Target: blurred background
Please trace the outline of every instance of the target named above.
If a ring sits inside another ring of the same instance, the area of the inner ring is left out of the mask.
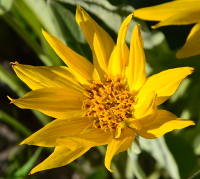
[[[92,55],[88,45],[80,29],[75,20],[76,4],[81,5],[91,16],[94,20],[110,34],[112,38],[116,41],[118,30],[124,18],[136,9],[168,2],[168,0],[68,0],[0,0],[0,179],[99,179],[118,179],[122,178],[132,179],[136,178],[141,179],[181,179],[189,178],[200,169],[200,77],[200,55],[183,59],[177,59],[175,56],[176,52],[183,46],[190,31],[193,25],[175,26],[162,27],[156,30],[150,29],[156,22],[147,22],[134,18],[130,25],[127,36],[127,44],[129,44],[132,30],[134,25],[138,23],[141,24],[142,35],[144,39],[147,64],[147,76],[172,68],[186,66],[195,67],[195,72],[184,80],[175,94],[160,107],[169,111],[184,119],[189,119],[196,122],[196,126],[192,126],[181,130],[176,130],[167,134],[163,137],[153,140],[148,140],[139,138],[139,144],[134,143],[130,150],[121,153],[114,158],[115,166],[118,171],[111,174],[104,166],[105,147],[94,147],[81,157],[66,166],[37,173],[33,175],[28,175],[29,171],[35,166],[46,158],[54,149],[24,145],[19,147],[19,143],[34,132],[38,130],[53,119],[37,111],[20,109],[9,102],[7,96],[14,98],[18,98],[22,96],[30,90],[15,74],[9,63],[17,61],[22,64],[38,66],[56,66],[65,65],[62,61],[54,52],[45,40],[41,32],[42,28],[58,38],[64,42],[72,49],[92,62]]]

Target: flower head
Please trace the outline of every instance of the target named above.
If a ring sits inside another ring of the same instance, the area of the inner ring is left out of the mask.
[[[134,16],[145,20],[158,21],[162,21],[157,24],[151,27],[153,28],[157,28],[162,26],[171,25],[179,25],[196,24],[192,29],[187,39],[185,44],[177,53],[177,58],[184,58],[200,54],[200,41],[197,39],[200,39],[200,1],[198,0],[174,0],[174,1],[150,7],[144,8],[139,9],[134,12]]]
[[[185,77],[193,72],[193,68],[189,67],[178,68],[167,70],[147,78],[145,70],[145,57],[143,49],[143,42],[140,32],[139,25],[135,26],[133,32],[129,51],[125,41],[127,29],[132,17],[132,13],[125,19],[120,28],[116,45],[111,38],[80,6],[77,6],[76,19],[82,30],[89,44],[93,54],[93,61],[94,65],[84,58],[67,47],[58,39],[43,31],[43,35],[55,51],[67,65],[68,67],[61,66],[57,67],[35,67],[27,65],[22,65],[16,62],[11,64],[16,73],[33,91],[18,99],[11,99],[11,102],[22,108],[36,109],[50,116],[57,118],[53,121],[23,141],[21,144],[37,145],[47,147],[55,147],[55,151],[44,161],[34,168],[30,173],[66,165],[80,156],[94,146],[103,145],[107,145],[107,149],[105,159],[105,165],[109,171],[113,171],[110,166],[113,156],[128,149],[131,145],[135,138],[136,134],[148,139],[153,139],[161,136],[170,131],[183,128],[191,125],[195,125],[193,121],[181,119],[166,110],[158,110],[157,106],[167,100],[176,90],[181,82]]]

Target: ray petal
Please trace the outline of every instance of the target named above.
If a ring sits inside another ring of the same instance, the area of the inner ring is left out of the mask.
[[[151,27],[153,28],[157,28],[162,26],[173,25],[183,25],[192,24],[196,23],[200,21],[200,8],[196,8],[191,11],[187,11],[183,13],[184,12],[179,12],[168,18],[153,26]]]
[[[135,134],[133,130],[127,127],[125,128],[124,128],[122,132],[120,137],[114,139],[108,144],[105,159],[105,165],[107,169],[111,172],[115,171],[111,169],[111,162],[112,158],[120,152],[122,152],[128,149],[131,145],[135,138]]]
[[[44,36],[48,42],[57,54],[66,64],[70,69],[70,70],[77,78],[80,83],[85,84],[90,84],[92,80],[92,76],[94,68],[92,64],[86,59],[72,50],[61,42],[60,40],[44,31],[43,29],[42,32]]]
[[[22,97],[18,99],[11,99],[10,97],[11,102],[18,106],[19,107],[25,109],[35,109],[40,111],[50,116],[55,117],[67,118],[68,117],[63,114],[67,114],[69,112],[74,111],[72,110],[78,111],[82,110],[82,112],[85,112],[81,109],[83,101],[86,97],[81,93],[77,91],[67,88],[52,87],[50,88],[43,88],[32,91],[28,93]],[[59,114],[59,116],[52,116],[52,114]]]
[[[188,37],[187,38],[185,45],[178,51],[176,55],[178,59],[179,58],[186,58],[192,56],[194,56],[200,54],[200,32],[199,34],[200,30],[200,23],[197,23],[192,29]]]
[[[157,94],[156,105],[162,104],[165,101],[172,95],[173,95],[176,90],[181,82],[185,77],[189,75],[193,72],[194,68],[190,67],[179,67],[181,68],[176,68],[163,71],[148,78],[142,87],[137,96],[138,100],[138,103],[145,100],[146,97],[149,92],[149,91],[153,91]]]
[[[123,22],[119,30],[117,41],[117,43],[111,55],[108,66],[108,73],[114,75],[125,75],[125,66],[127,65],[129,56],[129,50],[127,46],[125,41],[128,27],[131,21],[133,15],[131,13]]]
[[[175,129],[181,129],[191,125],[195,125],[195,123],[193,121],[189,120],[181,119],[176,116],[173,114],[165,110],[158,110],[157,116],[153,122],[149,125],[145,127],[144,127],[140,130],[138,130],[134,129],[138,135],[142,136],[143,138],[150,139],[158,138],[166,133],[171,131]]]
[[[199,0],[174,0],[176,1],[169,2],[162,4],[150,7],[143,8],[135,10],[134,12],[134,16],[145,20],[160,21],[164,20],[172,16],[178,12],[182,13],[183,14],[186,12],[192,11],[194,9],[198,7],[199,7]],[[191,17],[187,17],[188,20]]]
[[[146,77],[146,70],[145,68],[146,64],[145,53],[144,55],[143,45],[144,45],[140,30],[140,26],[138,23],[134,28],[132,35],[130,46],[130,53],[128,65],[126,70],[127,70],[126,74],[128,81],[130,91],[138,91],[141,87],[145,81]]]
[[[29,174],[33,174],[39,171],[55,168],[60,167],[66,165],[71,162],[73,161],[82,155],[90,149],[91,148],[78,148],[77,150],[73,151],[67,148],[62,146],[57,146],[59,147],[56,147],[53,153],[46,159],[41,163],[34,168],[33,168]]]
[[[144,102],[139,107],[135,109],[134,113],[134,117],[138,119],[142,118],[153,113],[156,109],[155,103],[156,99],[156,93],[153,91],[151,91],[147,96]]]
[[[95,146],[104,145],[108,144],[113,139],[113,135],[112,132],[104,132],[104,131],[100,129],[96,129],[87,133],[79,134],[75,136],[67,137],[64,136],[58,139],[57,142],[60,145],[65,146],[67,144],[71,144],[71,143],[75,145],[76,142],[76,147],[80,146],[83,147],[91,147]]]
[[[76,79],[69,70],[69,68],[64,66],[53,66],[49,67],[45,66],[39,66],[23,65],[16,62],[11,64],[18,77],[25,83],[33,90],[42,88],[47,87],[63,87],[72,88],[79,91],[83,91],[82,86],[80,86],[80,85]]]
[[[77,135],[81,133],[85,130],[90,126],[92,125],[93,120],[88,118],[89,117],[78,117],[68,120],[60,119],[56,119],[50,123],[45,126],[41,129],[36,132],[29,137],[24,140],[21,144],[35,145],[39,146],[50,147],[60,146],[60,143],[57,142],[57,138],[58,139],[64,136],[72,136]],[[65,143],[65,147],[71,148],[70,145],[70,144]]]
[[[88,42],[93,53],[94,60],[93,58],[94,65],[98,72],[100,76],[101,76],[107,73],[108,61],[110,57],[112,51],[114,47],[114,42],[107,32],[100,27],[83,9],[79,6],[77,6],[76,17],[76,19],[84,34],[84,35]]]

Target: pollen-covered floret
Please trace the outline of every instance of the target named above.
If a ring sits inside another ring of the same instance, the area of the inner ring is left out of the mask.
[[[132,118],[132,112],[131,107],[135,104],[134,99],[134,92],[130,92],[127,87],[126,82],[122,80],[123,79],[119,76],[105,75],[104,78],[105,76],[104,82],[98,81],[94,81],[92,85],[87,89],[84,90],[86,91],[84,94],[88,99],[83,102],[83,104],[82,108],[88,110],[87,112],[82,115],[85,116],[92,116],[96,117],[93,124],[95,128],[99,129],[100,128],[106,132],[107,131],[115,131],[119,123],[126,120],[130,118]]]

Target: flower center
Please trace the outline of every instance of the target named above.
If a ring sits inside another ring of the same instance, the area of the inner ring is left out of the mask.
[[[83,103],[82,109],[87,109],[88,111],[87,112],[83,114],[83,116],[96,117],[96,118],[93,123],[94,127],[98,129],[100,129],[100,128],[106,132],[107,131],[115,131],[119,124],[120,128],[121,127],[120,123],[124,123],[128,118],[132,118],[132,115],[131,108],[134,103],[133,97],[133,92],[127,91],[126,84],[122,81],[121,77],[117,76],[105,75],[104,78],[105,76],[104,82],[98,81],[94,81],[92,85],[87,89],[84,90],[87,91],[83,94],[89,99],[86,99]]]

